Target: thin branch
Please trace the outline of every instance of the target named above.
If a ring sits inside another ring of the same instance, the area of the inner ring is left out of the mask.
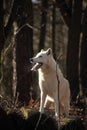
[[[57,5],[59,8],[65,22],[68,27],[70,26],[70,23],[72,14],[71,10],[66,3],[66,1],[64,0],[56,0]]]
[[[27,23],[26,23],[19,28],[20,29],[15,30],[14,35],[16,35],[26,26],[33,30],[38,30],[42,29],[35,26],[33,26]],[[43,26],[42,24],[41,28]]]

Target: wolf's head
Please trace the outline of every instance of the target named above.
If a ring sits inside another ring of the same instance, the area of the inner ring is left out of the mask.
[[[50,48],[45,51],[42,49],[35,57],[31,58],[30,57],[30,62],[34,64],[34,65],[31,70],[34,71],[36,71],[40,68],[44,66],[42,65],[47,65],[49,60],[49,57],[52,56],[52,49]]]

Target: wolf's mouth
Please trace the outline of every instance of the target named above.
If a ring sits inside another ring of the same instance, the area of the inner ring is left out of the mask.
[[[44,64],[40,62],[36,63],[31,69],[31,71],[36,71]]]

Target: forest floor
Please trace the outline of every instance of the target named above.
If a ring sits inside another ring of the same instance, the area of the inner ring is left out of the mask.
[[[60,125],[62,126],[67,124],[67,123],[76,119],[81,119],[83,126],[84,124],[85,130],[87,130],[87,105],[83,104],[84,103],[80,103],[75,105],[73,103],[70,108],[69,117],[68,118],[64,117],[60,117]],[[51,108],[45,110],[45,113],[49,114],[50,116],[54,118],[54,114],[55,110],[53,106],[49,107]]]
[[[85,127],[85,130],[87,130],[87,105],[81,102],[80,102],[76,104],[72,103],[70,109],[69,117],[67,118],[64,117],[60,118],[60,124],[61,126],[65,125],[70,121],[74,120],[78,118],[81,119],[82,122]],[[24,106],[18,107],[17,105],[15,106],[8,102],[7,102],[6,98],[5,100],[0,100],[0,106],[7,111],[7,113],[13,112],[16,111],[17,113],[21,113],[25,118],[29,118],[28,117],[29,112],[34,111],[38,111],[39,107],[39,101],[35,103],[34,100],[32,100],[30,101],[28,106]],[[51,103],[51,106],[49,108],[45,109],[45,113],[49,115],[54,118],[54,110],[55,112],[54,107]]]

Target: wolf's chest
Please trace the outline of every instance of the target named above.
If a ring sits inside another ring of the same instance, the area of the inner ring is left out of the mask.
[[[57,87],[57,78],[55,77],[50,77],[46,76],[48,77],[44,76],[46,77],[39,77],[39,85],[40,89],[46,91],[46,92],[51,94],[52,93],[54,92],[52,91],[56,91]]]

